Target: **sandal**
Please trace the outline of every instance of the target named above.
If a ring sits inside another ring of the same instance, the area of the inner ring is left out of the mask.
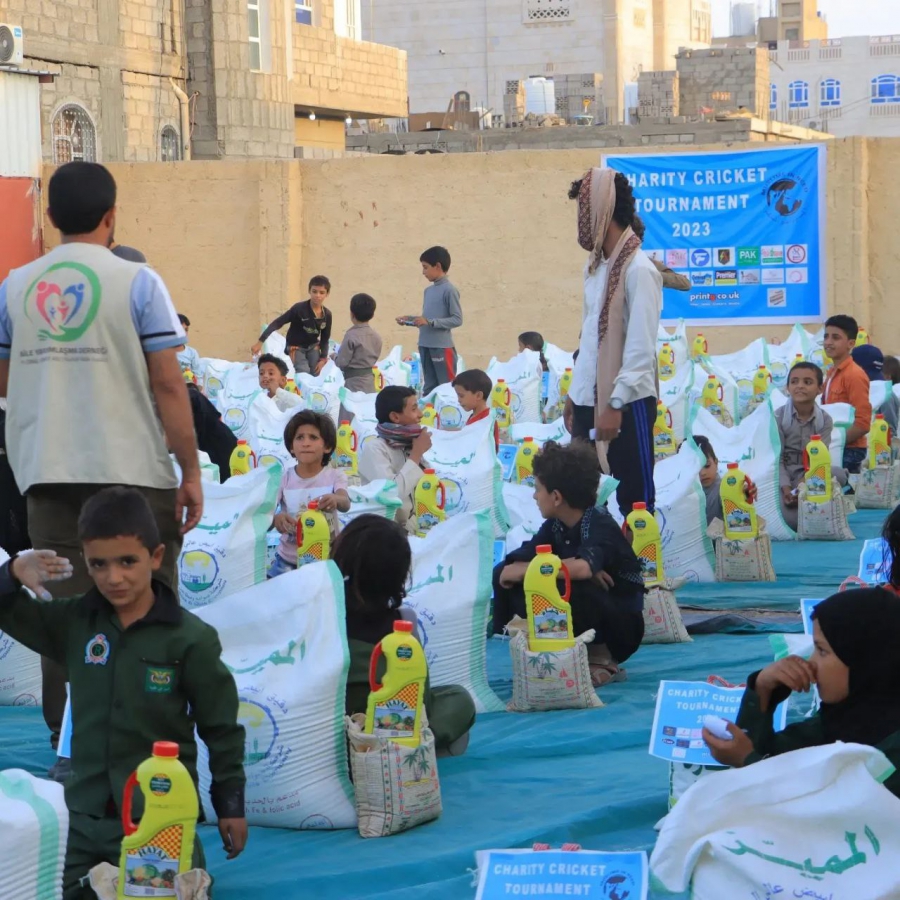
[[[589,668],[592,685],[596,688],[602,687],[608,684],[624,682],[627,678],[627,673],[625,669],[613,664],[608,664],[590,663]]]

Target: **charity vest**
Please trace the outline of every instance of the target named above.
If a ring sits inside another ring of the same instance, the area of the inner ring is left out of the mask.
[[[61,245],[39,259],[10,273],[7,282],[7,307],[13,331],[8,390],[7,444],[10,464],[22,493],[35,484],[72,483],[122,484],[164,489],[178,486],[150,389],[148,372],[142,346],[131,316],[130,289],[143,264],[124,262],[99,245],[72,243]]]

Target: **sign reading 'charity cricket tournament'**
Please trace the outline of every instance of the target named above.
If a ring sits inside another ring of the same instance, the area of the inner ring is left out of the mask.
[[[805,323],[824,319],[825,284],[824,237],[825,211],[824,186],[825,146],[806,146],[782,149],[661,155],[604,156],[603,164],[625,174],[633,186],[637,210],[647,229],[643,244],[646,253],[689,279],[690,291],[665,290],[662,318],[667,324],[682,318],[694,325]]]

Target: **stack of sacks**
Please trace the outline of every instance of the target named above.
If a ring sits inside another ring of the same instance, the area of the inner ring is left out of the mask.
[[[302,405],[282,412],[273,401],[266,396],[251,405],[249,412],[249,431],[247,439],[256,456],[258,468],[267,468],[274,465],[280,468],[282,472],[295,465],[295,461],[286,447],[284,441],[284,431],[291,418],[302,409]]]
[[[432,527],[425,538],[411,537],[412,561],[411,587],[404,603],[416,612],[420,639],[427,658],[431,686],[458,685],[466,689],[471,696],[479,713],[501,711],[505,707],[488,685],[485,635],[489,620],[492,588],[493,544],[493,528],[488,511],[461,515]]]
[[[379,479],[364,485],[349,485],[347,490],[351,503],[350,509],[346,512],[339,512],[338,517],[342,528],[349,524],[353,519],[365,514],[372,514],[379,515],[391,520],[395,520],[396,512],[402,505],[395,482],[383,479]]]
[[[565,400],[560,398],[560,380],[566,368],[574,369],[573,353],[570,353],[548,342],[544,349],[544,355],[548,368],[548,388],[546,402],[544,408],[544,421],[551,421],[561,416]]]
[[[669,411],[672,417],[672,427],[675,439],[679,443],[684,440],[687,435],[686,430],[694,400],[695,390],[695,379],[705,380],[706,374],[699,366],[690,363],[677,368],[674,377],[668,380],[660,382],[660,398]]]
[[[227,375],[233,369],[243,370],[245,365],[215,358],[201,358],[200,365],[200,373],[195,373],[198,377],[198,381],[202,380],[204,392],[210,400],[222,412],[219,402],[219,395],[223,389]]]
[[[204,510],[200,524],[186,535],[179,563],[179,594],[182,606],[189,609],[196,609],[257,584],[266,579],[268,534],[272,524],[282,472],[278,466],[266,469],[258,468],[245,475],[231,477],[225,484],[203,482]]]
[[[739,390],[737,384],[728,372],[712,364],[709,360],[705,359],[702,364],[695,362],[693,385],[691,391],[691,396],[695,404],[703,405],[703,392],[711,375],[715,375],[718,379],[722,389],[722,398],[717,398],[716,403],[721,406],[721,413],[715,413],[715,417],[727,427],[731,427],[739,421],[740,415],[740,409]]]
[[[377,362],[376,366],[384,380],[384,386],[394,385],[405,386],[411,386],[411,366],[403,361],[402,346],[396,344],[385,358]],[[381,385],[376,385],[377,389]]]
[[[4,838],[0,852],[0,868],[3,900],[62,900],[62,880],[69,822],[62,785],[37,778],[20,769],[0,771],[0,825]]]
[[[218,393],[215,402],[222,415],[222,420],[231,430],[238,440],[249,440],[251,409],[256,404],[274,403],[259,386],[258,370],[254,367],[235,366],[226,373],[222,389]]]
[[[41,704],[42,677],[40,657],[16,641],[0,630],[0,706],[36,706]],[[0,566],[11,557],[0,547]]]
[[[357,435],[357,453],[361,453],[365,443],[377,436],[377,420],[375,412],[376,393],[352,392],[342,387],[339,394],[339,401],[341,406],[351,417],[351,424]]]
[[[426,467],[434,468],[446,491],[446,515],[450,517],[468,512],[491,511],[495,537],[504,536],[508,528],[508,517],[502,494],[502,471],[495,449],[493,423],[489,417],[459,431],[451,432],[439,430],[432,433],[432,446],[425,456]]]
[[[708,369],[721,377],[721,373],[727,375],[736,385],[738,393],[738,414],[734,419],[735,423],[751,412],[750,405],[753,394],[753,379],[760,365],[767,365],[766,344],[764,338],[759,338],[741,350],[730,354],[710,356]]]
[[[787,339],[780,345],[767,344],[767,353],[773,385],[777,388],[784,389],[787,384],[788,375],[797,358],[798,354],[805,360],[809,358],[813,345],[807,332],[799,325],[795,325]]]
[[[296,384],[303,398],[305,407],[316,412],[327,414],[334,421],[336,428],[339,424],[340,393],[344,383],[343,374],[330,359],[317,377],[303,372],[296,376]]]
[[[355,828],[356,816],[350,780],[343,721],[349,660],[346,632],[343,580],[333,561],[305,565],[300,569],[262,583],[199,610],[197,614],[217,630],[222,646],[222,660],[235,677],[240,701],[238,716],[246,731],[246,817],[251,826],[303,829]],[[198,767],[201,799],[208,823],[217,820],[209,799],[210,778],[207,749],[198,739]]]
[[[448,431],[454,431],[463,427],[470,415],[460,407],[455,390],[448,382],[439,386],[428,395],[422,397],[422,405],[427,404],[433,405],[439,417],[439,428]]]
[[[675,367],[676,373],[691,360],[691,348],[687,338],[685,323],[683,319],[679,319],[674,331],[670,332],[660,324],[658,332],[657,353],[661,348],[663,343],[668,343],[674,352]]]
[[[755,505],[757,513],[766,520],[769,535],[773,541],[795,540],[797,536],[784,520],[781,507],[779,477],[781,440],[771,403],[767,402],[760,406],[738,425],[727,429],[704,409],[696,407],[692,430],[693,434],[706,436],[710,441],[719,461],[720,475],[726,474],[728,464],[735,461],[757,486],[758,494]]]
[[[541,422],[541,404],[542,374],[539,352],[526,349],[504,363],[498,362],[497,358],[492,359],[486,371],[495,386],[499,379],[505,380],[511,395],[511,422]]]

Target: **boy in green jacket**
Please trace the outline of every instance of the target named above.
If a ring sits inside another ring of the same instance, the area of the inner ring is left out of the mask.
[[[197,785],[195,728],[209,749],[212,802],[218,817],[218,828],[230,860],[242,852],[248,836],[244,810],[244,728],[237,722],[238,698],[234,678],[221,660],[221,648],[216,631],[179,606],[176,594],[153,577],[163,562],[164,549],[152,511],[140,492],[131,488],[111,487],[93,496],[83,507],[79,521],[79,538],[94,588],[78,599],[51,601],[43,583],[68,578],[72,564],[50,551],[37,550],[13,558],[0,568],[0,629],[32,650],[63,665],[68,670],[72,711],[72,772],[64,787],[70,819],[63,888],[65,900],[86,900],[94,894],[85,884],[89,870],[103,861],[118,865],[122,832],[120,805],[128,776],[151,754],[154,741],[177,742],[181,759]],[[199,838],[194,847],[194,867],[206,867]],[[143,814],[143,800],[138,790],[134,797],[134,819]],[[32,599],[22,588],[31,588],[41,599]]]

